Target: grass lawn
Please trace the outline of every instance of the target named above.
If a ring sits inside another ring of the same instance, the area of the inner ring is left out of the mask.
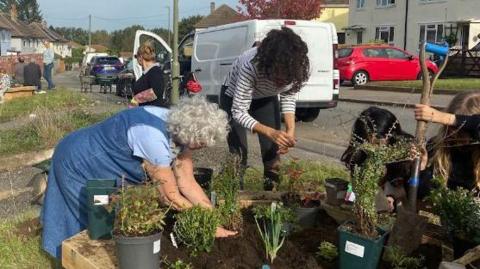
[[[54,261],[41,249],[40,240],[40,227],[38,221],[38,212],[29,211],[10,219],[0,220],[0,268],[11,269],[23,268],[42,269],[54,268]]]
[[[480,79],[468,78],[461,78],[457,79],[439,79],[435,85],[435,89],[450,90],[460,91],[467,90],[480,90]],[[371,82],[367,85],[388,86],[407,87],[411,88],[415,88],[422,89],[422,81],[418,80],[414,80],[412,81],[383,81]]]
[[[330,164],[309,160],[300,160],[299,163],[304,172],[300,178],[304,191],[325,192],[325,179],[337,177],[349,180],[349,173],[343,166],[335,164]],[[244,180],[245,190],[258,191],[263,191],[263,168],[257,168],[251,167],[246,170]],[[286,185],[281,182],[278,187],[278,191],[286,191]],[[291,161],[286,160],[281,163],[281,170]]]
[[[91,125],[102,120],[111,115],[111,113],[91,114],[81,110],[77,110],[65,112],[52,112],[45,110],[40,111],[36,111],[37,118],[25,126],[19,128],[0,131],[0,155],[4,156],[27,152],[40,150],[55,146],[58,141],[67,134],[77,129]]]
[[[31,97],[14,99],[5,103],[0,106],[0,123],[9,121],[15,118],[28,115],[32,113],[37,109],[41,108],[50,109],[57,109],[71,107],[77,107],[86,105],[91,101],[84,95],[80,93],[60,88],[47,94],[35,95]]]

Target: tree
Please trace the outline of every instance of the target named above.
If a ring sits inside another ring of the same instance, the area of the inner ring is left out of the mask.
[[[240,6],[237,7],[238,11],[243,15],[250,19],[294,19],[311,20],[319,17],[323,8],[324,0],[239,0]]]
[[[50,30],[51,29],[60,34],[65,38],[76,42],[82,45],[87,45],[88,41],[88,31],[85,30],[81,28],[69,27],[54,27],[50,26]]]
[[[172,43],[171,42],[173,38],[173,33],[170,31],[164,28],[154,28],[150,30],[150,31],[156,34],[161,37],[164,41],[168,43],[169,37],[170,35],[170,43]],[[170,47],[172,46],[170,45],[172,44],[168,44]],[[180,38],[182,38],[181,36]]]
[[[108,47],[111,45],[111,37],[109,33],[107,31],[103,30],[98,30],[92,33],[92,44],[99,44]]]
[[[133,45],[135,37],[135,34],[137,30],[144,30],[144,27],[140,25],[134,25],[121,30],[117,30],[111,33],[111,44],[110,48],[114,51],[118,52],[125,51],[133,51]]]
[[[180,40],[186,35],[191,32],[195,29],[194,25],[200,21],[202,18],[203,20],[203,16],[199,15],[194,15],[196,16],[192,16],[185,18],[183,18],[179,23],[179,38]]]
[[[42,22],[43,20],[39,7],[39,6],[36,0],[18,0],[18,17],[19,19],[28,23],[35,22]]]
[[[0,0],[0,10],[8,14],[13,4],[15,4],[18,8],[18,4],[17,0]]]

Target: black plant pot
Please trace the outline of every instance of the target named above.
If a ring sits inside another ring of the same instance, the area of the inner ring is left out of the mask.
[[[200,186],[204,189],[208,190],[210,187],[210,183],[212,178],[213,170],[214,169],[208,168],[194,168],[194,175],[195,179]]]
[[[311,228],[315,226],[320,209],[319,207],[305,208],[307,207],[298,207],[294,209],[298,225],[303,228]]]
[[[343,179],[337,178],[328,178],[325,182],[326,192],[327,196],[327,200],[326,202],[331,205],[338,206],[339,206],[344,203],[344,200],[348,186],[349,182]]]
[[[144,237],[133,237],[115,236],[116,250],[116,255],[118,259],[118,264],[120,269],[156,269],[160,268],[160,241],[162,233],[158,233],[153,235]]]
[[[452,239],[452,243],[454,254],[454,259],[457,259],[462,257],[465,253],[467,251],[477,246],[478,244],[467,240],[461,239],[457,237],[453,236]]]

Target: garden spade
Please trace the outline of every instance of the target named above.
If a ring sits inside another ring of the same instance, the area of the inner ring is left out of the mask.
[[[399,206],[397,210],[397,218],[391,233],[389,240],[388,245],[400,247],[405,253],[409,254],[420,246],[422,236],[426,227],[427,222],[427,218],[417,215],[416,210],[418,186],[419,186],[420,160],[420,156],[414,159],[409,182],[408,199],[408,204]],[[420,62],[422,73],[422,79],[423,85],[420,103],[425,105],[429,105],[435,84],[440,75],[445,68],[448,60],[448,47],[427,43],[423,42],[420,48]],[[432,53],[441,57],[443,61],[438,73],[431,78],[426,63],[426,52]],[[425,148],[426,141],[425,134],[427,123],[423,121],[417,121],[415,139],[420,148]]]

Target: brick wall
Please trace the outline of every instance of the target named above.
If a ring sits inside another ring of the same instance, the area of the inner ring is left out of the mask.
[[[12,55],[10,56],[0,56],[0,68],[2,68],[6,69],[7,73],[12,74],[14,74],[14,65],[19,61],[17,60],[18,56],[16,55]],[[43,71],[43,55],[41,54],[22,54],[21,56],[25,58],[25,63],[29,63],[32,57],[36,59],[36,63],[40,65]]]

